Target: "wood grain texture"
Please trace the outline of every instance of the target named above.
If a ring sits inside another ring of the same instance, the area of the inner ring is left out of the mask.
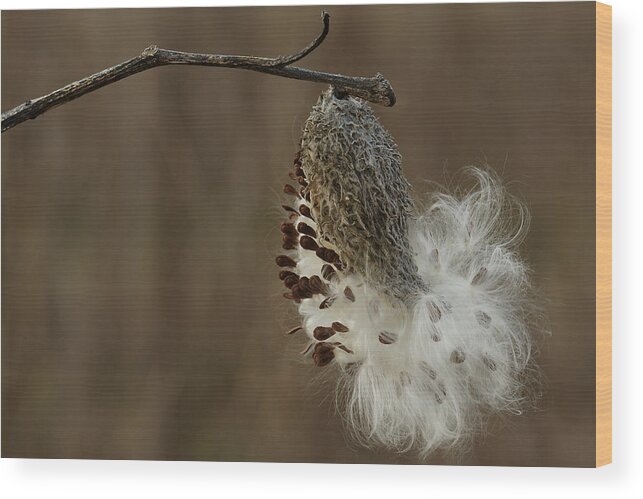
[[[551,331],[537,357],[546,382],[535,410],[494,420],[465,456],[435,455],[425,462],[414,455],[364,449],[348,440],[332,404],[331,385],[298,356],[303,339],[283,334],[299,323],[295,311],[284,302],[273,259],[280,247],[281,194],[304,121],[324,86],[250,72],[196,67],[168,67],[146,71],[53,110],[2,134],[2,452],[4,457],[29,457],[371,463],[422,463],[531,466],[595,466],[596,441],[596,284],[595,71],[596,7],[594,2],[514,3],[351,6],[331,7],[332,29],[324,44],[305,60],[312,67],[345,74],[385,73],[399,97],[395,107],[374,110],[398,143],[416,199],[424,199],[435,183],[461,185],[457,172],[465,165],[486,163],[501,174],[512,193],[526,200],[533,220],[522,251],[532,269]],[[318,30],[320,6],[307,7],[13,11],[2,12],[2,103],[7,108],[133,56],[152,43],[181,50],[271,56],[297,50]]]
[[[597,2],[596,7],[596,465],[601,466],[612,462],[612,315],[612,275],[611,198],[612,151],[611,147],[612,133],[612,115],[611,98],[612,88],[611,73],[612,57],[611,6]]]

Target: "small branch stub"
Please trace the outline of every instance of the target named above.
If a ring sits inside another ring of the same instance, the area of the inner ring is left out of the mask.
[[[283,77],[333,85],[337,92],[358,97],[374,103],[392,107],[395,103],[395,94],[389,82],[379,72],[373,77],[356,77],[317,71],[290,65],[307,56],[323,42],[329,32],[330,18],[328,12],[322,12],[323,30],[307,47],[292,55],[269,58],[251,56],[206,54],[184,52],[160,48],[154,45],[145,49],[139,56],[69,84],[44,96],[29,100],[2,114],[2,132],[30,119],[34,119],[51,109],[103,87],[133,75],[155,67],[170,65],[193,65],[245,69]]]

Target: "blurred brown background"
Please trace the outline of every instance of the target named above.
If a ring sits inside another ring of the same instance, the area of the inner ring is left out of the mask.
[[[2,135],[2,456],[19,457],[416,463],[417,457],[359,448],[347,441],[332,405],[331,386],[319,381],[319,371],[298,359],[302,340],[281,334],[298,322],[294,310],[282,298],[273,257],[279,249],[280,195],[304,119],[324,86],[238,70],[195,67],[166,67],[144,72],[65,105]],[[539,359],[547,381],[539,411],[497,422],[463,459],[438,454],[426,462],[507,465],[592,466],[594,456],[594,3],[580,3],[331,7],[331,32],[325,44],[299,64],[319,70],[369,76],[380,71],[391,81],[399,98],[396,107],[375,109],[404,154],[406,172],[418,196],[430,189],[427,180],[444,183],[462,166],[485,161],[496,168],[530,207],[534,221],[524,250],[544,295],[552,332]],[[319,32],[321,7],[118,10],[14,11],[2,12],[2,110],[134,56],[150,44],[187,51],[275,56],[300,50]]]

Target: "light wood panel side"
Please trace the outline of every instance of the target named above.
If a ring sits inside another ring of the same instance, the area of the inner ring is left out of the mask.
[[[612,121],[611,94],[612,90],[611,73],[612,57],[611,6],[596,2],[596,467],[611,463],[612,457],[612,349],[611,340],[612,310],[611,273],[612,263],[611,244],[611,172],[612,164],[611,155]]]

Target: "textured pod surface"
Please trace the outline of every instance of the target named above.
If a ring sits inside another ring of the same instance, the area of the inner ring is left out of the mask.
[[[308,182],[312,213],[316,221],[321,241],[335,249],[348,272],[357,272],[371,285],[398,298],[405,299],[414,292],[427,289],[426,284],[419,278],[408,240],[408,218],[412,211],[412,204],[409,194],[409,185],[402,173],[401,158],[396,145],[389,133],[382,127],[370,107],[363,100],[352,98],[338,99],[330,88],[320,98],[306,122],[301,141],[301,166]]]
[[[363,102],[352,98],[340,100],[327,91],[311,114],[294,165],[295,179],[304,188],[292,206],[298,211],[292,225],[300,231],[299,246],[277,260],[295,268],[281,273],[279,278],[295,273],[299,279],[288,296],[297,303],[309,344],[304,351],[317,367],[338,366],[338,399],[350,432],[366,445],[380,444],[396,450],[415,448],[422,454],[467,443],[490,414],[521,411],[533,385],[531,325],[536,324],[527,269],[516,250],[528,226],[528,216],[522,205],[508,194],[493,174],[473,168],[469,172],[475,186],[457,193],[435,192],[427,208],[414,213],[408,195],[408,186],[401,173],[399,155],[391,139]]]

